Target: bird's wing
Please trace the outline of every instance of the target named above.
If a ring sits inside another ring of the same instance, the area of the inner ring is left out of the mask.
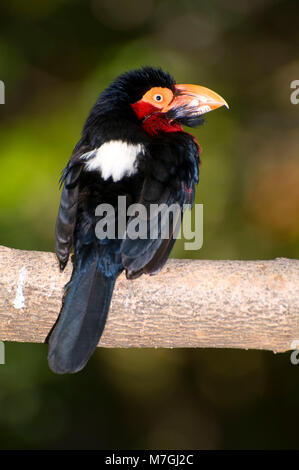
[[[138,214],[138,220],[142,226],[141,231],[139,226],[140,237],[135,238],[130,231],[130,222],[135,228],[134,217],[128,220],[126,236],[121,246],[122,261],[128,278],[133,279],[138,277],[144,273],[155,274],[162,268],[167,260],[176,239],[177,234],[181,224],[184,210],[188,204],[192,205],[194,199],[195,189],[195,180],[191,179],[187,184],[180,179],[179,172],[176,177],[169,178],[172,169],[166,166],[169,164],[161,158],[154,160],[153,170],[145,179],[144,184],[140,196],[139,203],[146,209],[143,217]]]
[[[62,188],[60,203],[55,230],[55,251],[62,271],[66,266],[73,243],[73,235],[76,221],[79,193],[79,179],[84,163],[81,158],[86,149],[84,147],[74,152],[62,174],[60,181]]]

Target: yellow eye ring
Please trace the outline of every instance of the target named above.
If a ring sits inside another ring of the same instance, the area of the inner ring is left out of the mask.
[[[142,98],[142,101],[149,103],[154,106],[160,109],[163,108],[172,101],[173,97],[173,93],[170,89],[161,87],[153,87],[144,94]]]

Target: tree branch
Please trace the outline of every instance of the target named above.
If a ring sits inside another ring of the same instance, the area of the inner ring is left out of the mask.
[[[127,281],[123,274],[117,282],[107,323],[100,345],[108,347],[165,347],[169,348],[188,347],[248,348],[284,351],[291,349],[291,343],[299,338],[299,261],[281,258],[267,261],[233,261],[169,260],[163,271],[156,276],[144,276],[134,281]],[[64,285],[68,282],[71,272],[70,262],[64,273],[60,274],[55,255],[51,253],[16,250],[0,246],[0,341],[44,342],[59,313]]]

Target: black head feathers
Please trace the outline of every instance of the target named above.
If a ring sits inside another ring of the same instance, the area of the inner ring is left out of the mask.
[[[83,138],[79,143],[77,147],[85,143],[91,143],[95,128],[98,132],[100,125],[104,131],[107,126],[110,133],[113,129],[113,135],[115,133],[121,136],[123,131],[121,123],[123,119],[126,122],[133,122],[137,123],[137,119],[130,105],[141,99],[145,92],[154,87],[163,87],[168,88],[174,91],[175,81],[173,77],[168,73],[159,68],[155,68],[148,66],[139,69],[126,72],[120,75],[100,94],[87,119],[83,129]],[[109,118],[109,127],[106,119]]]
[[[100,96],[100,98],[110,97],[111,95],[118,96],[118,100],[121,99],[131,104],[141,99],[145,92],[153,87],[163,87],[168,88],[174,91],[175,80],[171,75],[159,68],[153,68],[148,66],[139,69],[126,72],[117,77]]]
[[[159,68],[153,68],[148,66],[140,69],[129,71],[122,74],[115,79],[100,95],[97,101],[96,106],[98,112],[105,112],[114,108],[119,109],[120,105],[130,105],[141,99],[145,92],[153,87],[165,87],[174,90],[175,80],[171,75]]]

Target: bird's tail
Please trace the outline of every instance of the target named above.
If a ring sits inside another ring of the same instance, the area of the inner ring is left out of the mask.
[[[77,372],[83,368],[94,351],[103,332],[111,300],[116,277],[111,277],[104,275],[99,268],[97,260],[94,259],[82,268],[74,271],[72,278],[67,288],[59,318],[50,336],[49,342],[48,359],[49,366],[53,372],[61,374]]]

